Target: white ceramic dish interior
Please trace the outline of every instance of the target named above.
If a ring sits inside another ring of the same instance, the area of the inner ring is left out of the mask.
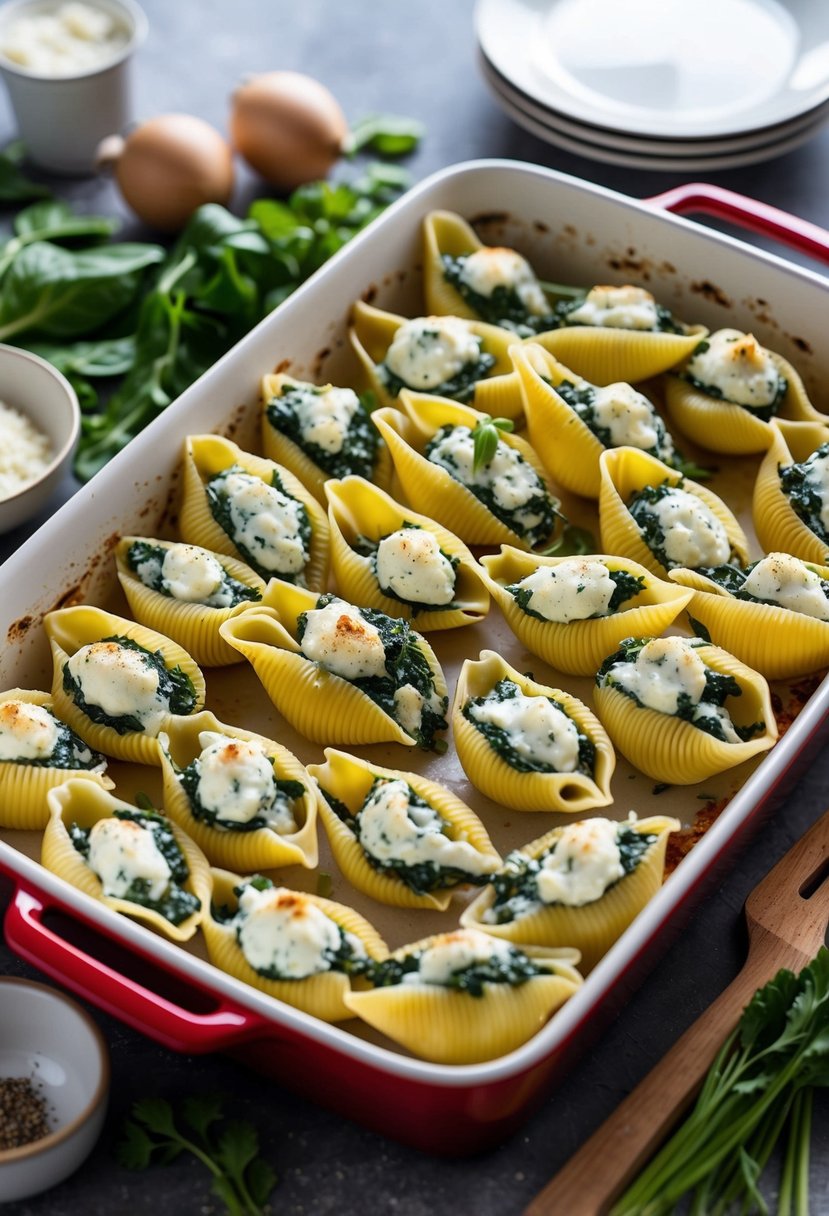
[[[47,1136],[30,1144],[0,1152],[0,1204],[37,1194],[59,1183],[78,1168],[94,1147],[105,1120],[110,1074],[109,1055],[103,1036],[89,1015],[77,1003],[55,989],[25,980],[1,979],[0,984],[0,1078],[30,1078],[36,1091],[45,1099],[51,1131]]]
[[[65,377],[46,361],[31,353],[0,343],[0,400],[26,417],[50,439],[53,457],[42,474],[15,493],[0,500],[0,532],[5,532],[36,515],[47,505],[72,461],[80,432],[80,411],[75,391]]]

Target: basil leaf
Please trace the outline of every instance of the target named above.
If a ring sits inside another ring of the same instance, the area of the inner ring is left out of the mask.
[[[17,203],[35,199],[51,197],[51,191],[46,187],[27,178],[18,167],[23,158],[23,144],[18,140],[6,147],[0,155],[0,202],[9,203]]]
[[[356,123],[346,138],[344,149],[347,155],[353,155],[360,150],[370,149],[382,156],[396,156],[409,154],[417,147],[425,132],[424,125],[416,120],[390,115],[373,115],[365,118]]]

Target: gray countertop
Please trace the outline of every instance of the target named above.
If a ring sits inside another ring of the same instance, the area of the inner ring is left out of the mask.
[[[280,1175],[271,1208],[287,1216],[387,1212],[407,1216],[513,1216],[524,1205],[738,971],[746,947],[741,908],[748,891],[829,803],[829,763],[820,754],[784,793],[781,807],[749,847],[733,857],[730,875],[708,897],[613,1024],[517,1134],[488,1155],[457,1161],[430,1158],[396,1144],[292,1095],[224,1057],[200,1057],[172,1054],[108,1016],[94,1011],[111,1047],[113,1070],[111,1117],[98,1147],[78,1174],[45,1195],[5,1207],[10,1216],[102,1216],[114,1214],[221,1212],[203,1168],[186,1158],[139,1175],[123,1171],[112,1158],[112,1142],[132,1101],[153,1092],[175,1099],[191,1093],[221,1092],[232,1097],[233,1112],[258,1127],[264,1154]],[[495,156],[536,162],[643,197],[700,175],[662,174],[609,167],[556,150],[517,128],[494,103],[477,69],[471,0],[350,1],[312,0],[287,5],[283,0],[201,0],[144,0],[151,32],[135,63],[139,116],[174,110],[193,112],[224,128],[229,92],[244,74],[280,67],[307,71],[328,84],[352,120],[369,112],[394,112],[422,118],[429,133],[408,164],[417,178],[461,160]],[[709,179],[829,227],[829,128],[798,150],[766,164],[710,175]],[[86,207],[125,216],[128,234],[143,235],[127,215],[110,182],[89,180],[54,183],[57,193]],[[829,1107],[819,1101],[815,1119],[812,1213],[829,1213]],[[0,974],[40,977],[0,945]],[[15,133],[4,95],[0,99],[0,145]],[[251,176],[242,176],[236,204],[241,210],[257,188]],[[1,539],[0,559],[25,540],[30,528]]]

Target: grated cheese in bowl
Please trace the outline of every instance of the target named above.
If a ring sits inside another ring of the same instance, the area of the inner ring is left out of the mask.
[[[42,476],[54,458],[54,452],[49,438],[33,424],[28,417],[0,401],[0,500],[9,498]]]

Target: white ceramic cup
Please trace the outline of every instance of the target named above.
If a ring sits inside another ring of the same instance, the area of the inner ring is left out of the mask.
[[[100,67],[86,70],[70,76],[50,76],[34,72],[12,62],[0,54],[0,71],[7,87],[21,138],[32,163],[57,174],[84,175],[94,171],[96,150],[103,137],[122,131],[132,119],[131,60],[133,53],[146,36],[147,18],[135,0],[90,0],[92,5],[112,15],[127,33],[126,44]],[[58,9],[60,0],[8,0],[0,9],[0,43],[3,31],[22,15],[41,15]]]

